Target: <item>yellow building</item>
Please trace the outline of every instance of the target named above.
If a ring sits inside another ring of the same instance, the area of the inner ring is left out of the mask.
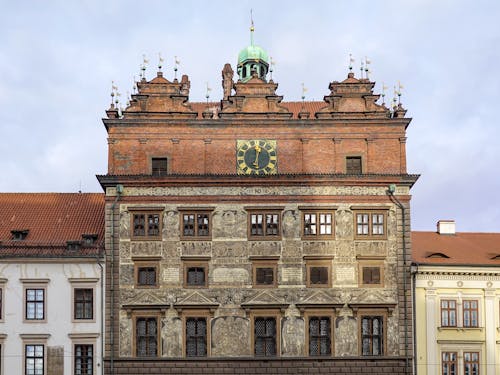
[[[500,352],[500,324],[499,319],[500,283],[500,233],[460,233],[455,231],[455,221],[438,221],[437,232],[412,232],[413,270],[415,293],[415,330],[416,374],[421,375],[489,375],[500,374],[499,356]]]

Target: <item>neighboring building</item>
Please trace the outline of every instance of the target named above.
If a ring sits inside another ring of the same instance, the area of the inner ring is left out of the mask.
[[[455,221],[439,221],[437,232],[412,232],[413,266],[415,280],[416,354],[417,374],[422,375],[492,375],[500,373],[500,321],[499,317],[500,287],[500,233],[471,233],[455,232]]]
[[[252,44],[238,55],[238,81],[234,83],[232,66],[226,64],[222,72],[223,97],[220,103],[189,103],[189,77],[168,81],[160,70],[151,82],[142,77],[127,109],[120,111],[112,105],[103,121],[108,133],[109,155],[108,174],[97,176],[106,193],[107,304],[106,374],[175,372],[178,368],[195,373],[250,372],[262,374],[272,372],[376,372],[411,373],[413,352],[410,264],[410,189],[419,176],[406,174],[406,129],[410,122],[400,104],[390,111],[373,92],[375,83],[350,73],[343,82],[332,82],[323,102],[286,103],[276,94],[277,84],[266,78],[269,66],[266,52]]]
[[[104,194],[22,193],[1,193],[0,201],[0,374],[41,375],[82,374],[89,375],[102,373],[102,331],[104,252]]]

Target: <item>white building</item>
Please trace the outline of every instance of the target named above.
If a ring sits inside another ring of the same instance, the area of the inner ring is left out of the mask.
[[[5,375],[17,374],[22,375],[102,374],[103,312],[103,289],[104,261],[103,254],[104,210],[104,198],[102,194],[19,194],[0,194],[0,345],[1,365],[0,374]]]

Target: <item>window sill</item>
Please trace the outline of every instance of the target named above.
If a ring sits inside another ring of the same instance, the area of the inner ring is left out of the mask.
[[[438,329],[438,331],[454,331],[458,332],[471,331],[475,331],[482,332],[484,329],[484,327],[437,327]],[[500,329],[500,328],[497,328],[497,330]]]

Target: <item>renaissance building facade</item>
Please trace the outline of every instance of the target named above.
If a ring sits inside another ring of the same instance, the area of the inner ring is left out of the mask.
[[[229,63],[222,70],[223,99],[218,103],[189,103],[189,78],[167,80],[160,70],[154,80],[140,79],[129,106],[121,112],[112,105],[103,121],[108,132],[109,154],[108,174],[98,176],[106,197],[106,337],[105,368],[107,374],[144,373],[240,373],[244,371],[257,373],[326,372],[347,371],[358,374],[371,367],[374,372],[412,373],[412,300],[410,284],[410,189],[419,176],[406,173],[406,129],[410,121],[401,105],[388,109],[373,91],[375,83],[349,72],[346,80],[332,82],[323,102],[283,102],[272,79],[268,80],[269,60],[266,52],[253,43],[239,53],[236,77]]]

